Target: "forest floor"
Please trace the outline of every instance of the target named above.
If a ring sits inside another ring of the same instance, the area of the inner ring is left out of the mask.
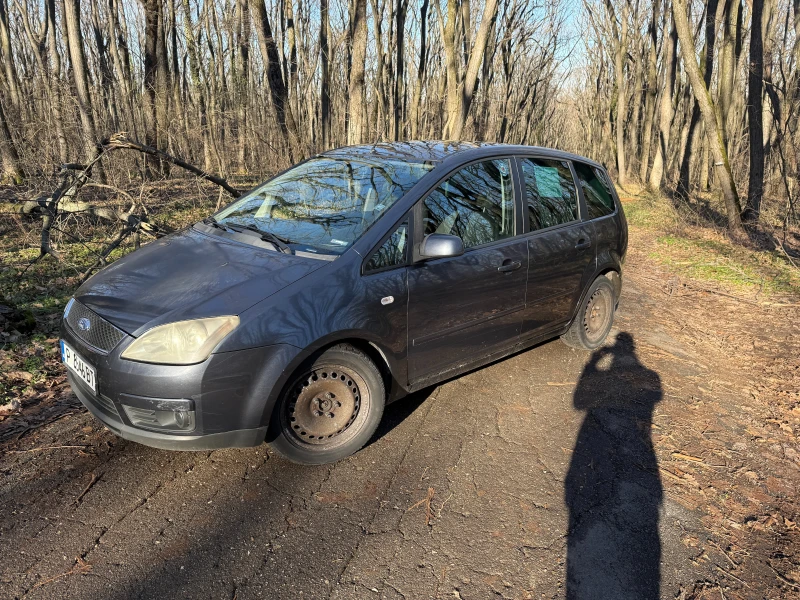
[[[363,451],[333,466],[299,467],[274,456],[266,447],[193,453],[163,452],[118,439],[88,415],[68,389],[56,349],[59,314],[78,277],[47,259],[19,277],[37,247],[35,228],[24,238],[0,235],[0,281],[4,295],[31,314],[37,328],[31,333],[0,332],[0,523],[0,596],[12,598],[129,598],[133,597],[250,598],[585,598],[746,599],[800,598],[800,276],[782,254],[733,246],[696,211],[623,192],[631,233],[620,308],[609,343],[596,353],[578,352],[554,340],[391,405],[379,432]],[[185,201],[181,216],[210,210]],[[800,237],[787,236],[786,250],[800,250]]]

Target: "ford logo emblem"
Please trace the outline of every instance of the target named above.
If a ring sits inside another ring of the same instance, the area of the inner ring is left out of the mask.
[[[91,327],[91,323],[89,319],[84,317],[84,318],[79,319],[78,323],[78,328],[83,331],[88,331]]]

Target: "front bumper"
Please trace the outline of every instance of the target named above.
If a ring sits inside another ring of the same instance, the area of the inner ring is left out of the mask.
[[[251,429],[245,429],[201,435],[192,435],[161,433],[134,427],[124,424],[118,414],[116,419],[109,415],[108,409],[104,407],[111,400],[103,398],[106,402],[102,404],[69,372],[68,379],[73,391],[85,407],[112,432],[125,439],[149,446],[162,449],[191,451],[198,450],[209,450],[233,447],[248,447],[260,445],[264,441],[267,431],[267,426]]]
[[[273,406],[278,392],[276,385],[285,378],[284,373],[299,351],[296,347],[283,344],[216,354],[198,365],[180,366],[147,364],[121,359],[120,354],[134,339],[127,336],[107,355],[83,342],[67,324],[62,324],[61,337],[97,371],[97,392],[93,391],[67,369],[68,380],[74,392],[89,411],[113,432],[123,438],[154,447],[173,450],[204,450],[228,447],[245,447],[260,445],[265,439]],[[195,426],[191,432],[164,431],[134,426],[123,407],[123,402],[130,406],[132,395],[138,402],[151,403],[155,407],[161,402],[179,399],[191,400],[195,410]]]

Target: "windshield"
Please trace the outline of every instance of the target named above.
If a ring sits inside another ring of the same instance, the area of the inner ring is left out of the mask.
[[[300,164],[242,197],[216,215],[216,220],[223,225],[255,228],[259,231],[273,235],[289,245],[292,250],[339,256],[351,245],[393,204],[399,199],[435,165],[396,160],[360,158],[359,159],[318,157]]]

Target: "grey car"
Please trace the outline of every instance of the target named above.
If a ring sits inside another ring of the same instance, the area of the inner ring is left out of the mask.
[[[311,158],[283,172],[199,223],[138,249],[99,272],[78,289],[64,311],[61,350],[72,389],[91,413],[119,436],[158,448],[190,450],[250,446],[268,442],[276,452],[297,463],[314,464],[336,461],[360,449],[376,431],[386,403],[557,336],[578,349],[600,347],[611,327],[621,288],[622,267],[627,245],[627,227],[620,203],[604,167],[587,159],[556,150],[512,145],[435,142],[403,142],[341,148]]]

